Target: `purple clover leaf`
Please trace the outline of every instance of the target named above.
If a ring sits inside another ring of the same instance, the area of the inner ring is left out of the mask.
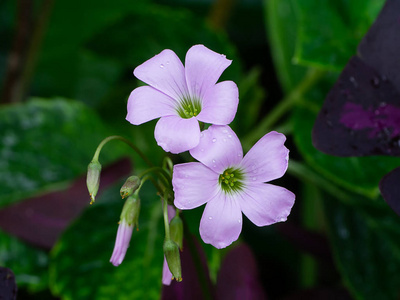
[[[175,196],[174,205],[180,209],[190,209],[206,204],[200,224],[200,234],[204,242],[211,244],[218,249],[226,247],[238,239],[242,228],[242,211],[256,226],[264,226],[287,220],[296,196],[285,188],[265,183],[283,176],[288,166],[288,155],[289,151],[284,145],[286,138],[283,134],[272,132],[268,133],[257,142],[244,157],[242,147],[238,138],[229,126],[221,126],[213,125],[201,133],[200,142],[196,148],[190,150],[190,154],[201,162],[194,162],[175,165],[172,180]]]
[[[155,129],[155,138],[157,142],[165,151],[177,154],[191,149],[197,146],[200,140],[200,130],[199,121],[219,125],[227,125],[233,120],[237,110],[238,102],[238,89],[235,83],[231,81],[216,83],[222,73],[231,63],[225,56],[214,52],[202,45],[195,45],[189,49],[186,55],[184,66],[176,54],[172,51],[167,49],[137,67],[133,72],[136,77],[149,85],[136,88],[131,94],[128,100],[126,119],[135,126],[160,117]]]
[[[377,19],[361,42],[358,47],[358,55],[351,58],[327,96],[313,128],[313,145],[319,150],[327,154],[339,156],[364,156],[375,155],[400,156],[400,83],[398,54],[400,50],[399,30],[400,26],[400,2],[395,0],[387,0]],[[400,201],[398,183],[400,179],[400,167],[397,167],[381,179],[379,186],[382,196],[391,208],[400,216]]]

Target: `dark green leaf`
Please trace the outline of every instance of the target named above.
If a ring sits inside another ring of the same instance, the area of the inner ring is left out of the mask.
[[[14,272],[17,284],[20,288],[25,287],[32,291],[38,291],[47,288],[48,282],[48,275],[47,271],[48,263],[48,257],[47,253],[43,251],[30,246],[17,239],[6,234],[7,233],[0,232],[0,265],[8,267]]]
[[[380,215],[376,213],[376,209],[372,210],[372,215],[368,212],[363,210],[359,207],[349,207],[337,202],[332,201],[326,201],[326,213],[330,227],[331,236],[330,236],[337,261],[339,265],[339,269],[345,279],[346,283],[357,299],[398,299],[400,292],[400,242],[400,222],[397,216],[386,207],[384,212]]]
[[[299,20],[295,12],[295,6],[293,1],[289,0],[264,0],[266,9],[265,12],[267,24],[268,35],[271,49],[274,60],[276,71],[283,89],[287,92],[294,88],[305,74],[305,68],[301,66],[297,66],[293,64],[293,60],[296,38],[298,24]]]
[[[302,65],[313,66],[334,70],[339,70],[343,68],[351,56],[356,54],[358,44],[378,14],[384,2],[383,0],[358,0],[354,1],[336,0],[321,1],[307,0],[296,2],[299,21],[295,60]]]
[[[95,205],[87,209],[80,218],[65,232],[52,252],[52,258],[50,268],[50,283],[52,291],[64,299],[159,299],[161,290],[161,273],[163,262],[163,252],[162,248],[164,233],[161,223],[162,208],[155,191],[144,186],[141,193],[142,205],[139,221],[139,231],[133,233],[131,243],[124,261],[119,267],[115,267],[109,262],[114,244],[123,201],[119,200],[119,186],[109,190],[102,195]]]
[[[53,187],[57,184],[70,180],[85,172],[88,164],[91,160],[97,145],[109,133],[96,114],[80,103],[58,98],[53,100],[35,99],[25,104],[3,107],[0,111],[0,206],[6,205],[23,198],[28,197]],[[101,163],[105,164],[120,155],[121,151],[117,148],[107,146],[101,156]]]

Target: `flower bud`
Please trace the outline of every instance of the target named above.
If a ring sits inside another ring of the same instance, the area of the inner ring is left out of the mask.
[[[171,239],[178,245],[180,250],[182,251],[183,245],[183,223],[181,218],[177,215],[174,217],[173,217],[170,223],[170,231]]]
[[[140,181],[139,177],[135,176],[130,176],[125,182],[123,186],[122,186],[120,190],[120,194],[122,198],[123,199],[130,196],[131,195],[139,188],[141,182]]]
[[[114,266],[117,266],[121,264],[124,258],[129,245],[132,234],[133,229],[133,225],[129,225],[124,219],[120,223],[118,228],[116,240],[113,252],[110,261]]]
[[[97,194],[99,188],[100,180],[100,174],[102,166],[101,165],[98,161],[97,159],[93,159],[88,166],[87,179],[87,186],[91,199],[90,205],[91,204],[95,201],[95,197]]]
[[[137,192],[135,193],[127,199],[124,205],[121,213],[119,225],[115,244],[113,252],[110,261],[115,267],[121,264],[124,258],[129,245],[132,234],[133,229],[138,227],[138,221],[140,209],[140,200]]]
[[[165,240],[164,242],[163,249],[165,257],[167,261],[168,267],[172,274],[173,278],[177,280],[178,282],[182,281],[181,270],[181,264],[179,250],[178,246],[174,241],[170,240]]]
[[[133,195],[129,196],[127,200],[126,200],[120,216],[121,220],[125,220],[126,221],[128,225],[132,225],[137,228],[138,226],[138,222],[140,211],[140,207],[141,205],[138,193],[138,191],[133,194]]]

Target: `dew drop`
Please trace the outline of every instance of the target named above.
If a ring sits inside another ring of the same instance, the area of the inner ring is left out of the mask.
[[[213,159],[212,162],[215,163],[216,161],[217,160]]]
[[[204,137],[204,134],[202,133],[201,132],[200,137]]]
[[[209,216],[208,219],[211,220],[214,218],[211,216]]]
[[[199,150],[202,152],[204,152],[204,149],[202,148]]]
[[[241,219],[238,219],[238,223],[241,223]]]
[[[168,61],[167,60],[166,65],[169,65],[170,62]]]
[[[214,144],[216,142],[216,138],[213,138],[212,141]]]
[[[287,218],[284,217],[280,218],[281,223],[282,222],[285,222],[287,220],[285,219]]]
[[[232,135],[230,134],[229,133],[228,138],[232,138]]]
[[[237,156],[240,157],[243,155],[240,153],[238,153]]]
[[[160,64],[160,68],[164,68],[164,64]]]
[[[223,131],[223,133],[227,133],[228,132],[225,128]]]

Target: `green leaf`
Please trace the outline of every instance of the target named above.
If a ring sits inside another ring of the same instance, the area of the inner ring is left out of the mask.
[[[369,212],[371,208],[364,210],[360,207],[349,207],[331,199],[326,201],[326,215],[330,228],[330,237],[335,255],[336,260],[339,266],[339,270],[344,278],[346,283],[354,295],[358,299],[394,299],[398,299],[400,292],[400,257],[399,253],[400,245],[400,234],[399,236],[400,223],[399,219],[387,206],[378,219],[375,212],[372,217]],[[384,224],[390,223],[391,226],[396,228],[397,233],[396,237],[388,235],[388,228],[376,224]]]
[[[124,261],[116,268],[109,262],[114,244],[116,235],[119,217],[124,202],[118,198],[120,185],[106,191],[93,206],[88,208],[76,222],[67,229],[51,253],[50,272],[50,285],[52,292],[64,299],[136,299],[159,299],[161,290],[161,273],[163,262],[163,243],[164,231],[162,227],[162,207],[156,192],[145,185],[141,191],[140,195],[142,202],[141,213],[139,219],[139,231],[133,233],[131,242]]]
[[[295,60],[300,64],[308,66],[313,66],[330,70],[341,70],[345,65],[350,57],[356,54],[358,44],[378,14],[384,2],[383,0],[357,0],[353,1],[337,0],[318,1],[310,0],[292,2],[297,6],[299,21]]]
[[[297,32],[296,29],[298,26],[299,21],[296,13],[295,12],[295,6],[293,0],[264,0],[265,13],[268,36],[276,71],[283,89],[287,93],[297,85],[305,74],[305,68],[294,64],[293,59]]]
[[[17,284],[19,288],[26,287],[31,291],[39,291],[47,288],[48,282],[48,275],[47,271],[48,263],[48,256],[46,252],[30,246],[16,238],[8,235],[0,231],[0,265],[11,269],[15,275]]]
[[[49,100],[35,99],[25,104],[7,106],[0,109],[0,207],[55,187],[56,184],[64,183],[86,172],[86,168],[92,157],[98,143],[109,133],[96,114],[80,103],[59,98]],[[107,163],[121,155],[121,151],[117,147],[107,147],[101,156],[101,163]]]
[[[327,89],[330,85],[331,79],[321,83],[318,88],[313,89],[309,94],[305,96],[308,99],[293,109],[292,119],[294,131],[294,136],[297,147],[308,164],[321,174],[334,183],[351,191],[373,199],[377,198],[379,194],[378,186],[380,179],[396,165],[400,165],[400,158],[394,157],[377,156],[361,157],[337,157],[325,154],[315,149],[312,144],[311,135],[312,129],[323,99],[327,93]]]

